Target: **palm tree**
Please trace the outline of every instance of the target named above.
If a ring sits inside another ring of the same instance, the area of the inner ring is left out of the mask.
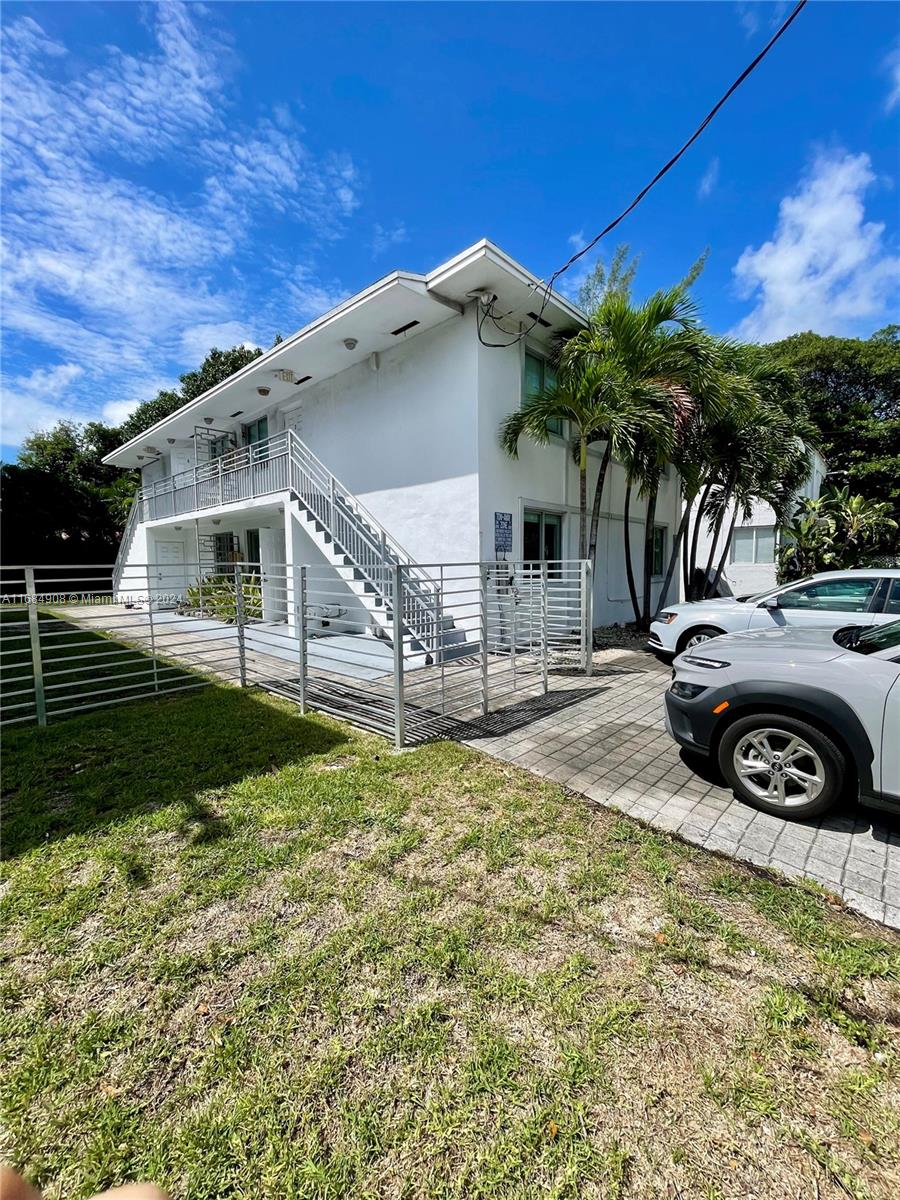
[[[579,557],[595,559],[602,494],[610,458],[613,453],[623,453],[636,436],[646,414],[630,398],[625,380],[617,364],[607,360],[589,360],[563,354],[559,359],[555,384],[531,396],[521,408],[507,417],[501,425],[501,444],[511,457],[517,457],[520,438],[524,435],[539,444],[547,444],[550,439],[549,425],[554,421],[568,422],[574,455],[579,471]],[[588,445],[599,440],[606,441],[593,499],[589,538],[588,528]]]
[[[694,411],[713,414],[725,404],[720,365],[714,341],[704,334],[699,324],[696,307],[683,285],[656,293],[638,307],[618,292],[605,295],[585,327],[564,344],[559,361],[614,365],[619,385],[632,404],[646,414],[636,436],[623,445],[621,457],[626,470],[625,520],[624,525],[626,571],[635,620],[643,627],[649,627],[650,617],[654,518],[661,474]],[[630,508],[634,491],[647,500],[643,558],[643,596],[639,603],[631,559]]]

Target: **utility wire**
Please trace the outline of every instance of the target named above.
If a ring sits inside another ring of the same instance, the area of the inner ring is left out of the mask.
[[[499,325],[501,318],[493,310],[493,302],[486,307],[478,324],[478,336],[483,345],[493,348],[500,348],[516,344],[529,334],[539,322],[549,301],[555,281],[627,217],[649,192],[674,166],[705,130],[728,100],[756,68],[787,30],[807,4],[808,0],[800,0],[760,52],[735,80],[706,116],[690,137],[621,213],[588,243],[569,258],[562,267],[555,271],[546,284],[532,285],[545,289],[537,317],[528,327],[514,336],[512,341],[502,343],[485,341],[482,335],[483,325],[488,318],[499,332],[510,334]]]

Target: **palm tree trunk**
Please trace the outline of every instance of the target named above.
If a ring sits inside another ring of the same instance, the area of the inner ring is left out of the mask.
[[[580,440],[579,471],[579,558],[584,560],[587,556],[587,440],[583,435]]]
[[[664,606],[677,562],[681,545],[686,541],[689,524],[690,508],[691,501],[687,503],[675,537],[658,603],[659,609]]]
[[[715,523],[712,533],[711,542],[699,598],[704,600],[709,594],[709,577],[712,571],[715,559],[717,543],[728,506],[731,502],[732,490],[730,486],[726,489],[719,516]],[[726,540],[726,547],[730,543]],[[732,530],[735,523],[732,521]]]
[[[714,578],[710,588],[710,594],[714,593],[717,588],[723,572],[728,552],[736,523],[738,512],[737,504],[735,505],[724,546],[718,564]]]
[[[611,456],[611,445],[608,441],[601,461],[593,499],[588,553],[588,557],[592,564],[596,564],[597,545],[602,496],[607,472]]]
[[[699,536],[705,511],[706,504],[714,483],[708,482],[703,490],[698,507],[690,547],[690,554],[685,565],[685,597],[690,600],[696,598],[694,594],[694,575],[696,570]]]
[[[634,615],[635,623],[640,624],[640,613],[634,577],[631,554],[630,519],[630,505],[632,486],[630,482],[626,484],[624,502],[624,528],[623,532],[626,575],[630,598]]]
[[[655,514],[657,505],[659,482],[658,473],[653,480],[648,496],[644,535],[644,548],[642,568],[642,582],[643,588],[640,626],[641,630],[649,630],[651,618],[652,598],[652,568]]]

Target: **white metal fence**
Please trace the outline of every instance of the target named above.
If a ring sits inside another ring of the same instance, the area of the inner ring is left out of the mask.
[[[519,694],[547,692],[555,666],[591,672],[592,580],[587,562],[547,563],[477,563],[416,565],[416,579],[425,571],[434,583],[437,602],[434,626],[426,632],[408,617],[406,565],[396,563],[387,595],[373,591],[355,567],[283,565],[226,564],[214,571],[195,565],[128,567],[128,591],[112,588],[112,567],[3,567],[0,572],[0,720],[4,724],[46,723],[86,710],[198,688],[224,680],[260,687],[392,737],[398,746],[443,732],[512,702]]]

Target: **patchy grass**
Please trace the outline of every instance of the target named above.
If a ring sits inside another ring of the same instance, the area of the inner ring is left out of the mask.
[[[7,1155],[52,1197],[75,1198],[128,1178],[153,1178],[179,1197],[439,1198],[626,1197],[894,1197],[900,1187],[900,1066],[897,1055],[900,943],[893,934],[834,908],[819,893],[722,860],[609,813],[594,811],[555,786],[450,743],[394,755],[382,741],[257,694],[217,689],[6,735],[3,911],[3,1114]]]

